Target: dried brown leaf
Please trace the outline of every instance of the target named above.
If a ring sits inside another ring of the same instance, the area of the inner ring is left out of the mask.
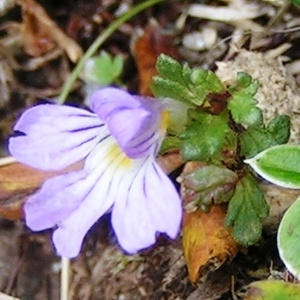
[[[172,152],[159,156],[157,159],[158,163],[165,173],[168,174],[170,173],[182,165],[183,165],[184,161],[183,161],[180,153],[178,152]]]
[[[237,244],[234,240],[229,229],[224,226],[224,221],[226,210],[224,206],[216,205],[211,208],[209,214],[199,210],[193,212],[184,214],[183,227],[183,247],[185,259],[188,267],[190,281],[195,283],[199,277],[203,278],[208,275],[208,273],[217,269],[228,259],[232,259],[236,254],[238,250]]]
[[[76,62],[81,57],[83,52],[80,46],[72,39],[65,34],[48,15],[41,5],[33,0],[22,0],[20,3],[22,8],[23,22],[23,39],[25,51],[32,56],[39,56],[46,53],[51,50],[57,45],[66,52],[72,62]]]
[[[140,94],[145,95],[151,96],[153,95],[149,87],[153,77],[157,74],[156,68],[155,68],[157,57],[162,53],[169,55],[176,59],[178,56],[176,49],[173,45],[171,37],[163,34],[163,30],[158,23],[153,21],[146,27],[143,33],[134,39],[131,46],[138,70],[139,76],[139,90]]]

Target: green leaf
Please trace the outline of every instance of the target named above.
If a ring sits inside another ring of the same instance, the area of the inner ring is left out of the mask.
[[[238,143],[237,145],[237,134],[230,128],[228,128],[228,130],[226,134],[224,143],[222,147],[222,152],[221,150],[222,155],[221,159],[224,165],[228,166],[232,166],[234,168],[233,166],[236,165],[237,161],[236,160]]]
[[[281,221],[278,231],[278,235],[277,237],[279,253],[282,260],[286,266],[289,271],[296,277],[300,280],[300,255],[299,257],[300,249],[300,217],[299,219],[300,211],[300,196],[290,207],[285,213]],[[300,294],[299,297],[300,300]]]
[[[300,6],[300,0],[291,0],[289,1],[296,5]]]
[[[182,153],[183,159],[188,160],[210,161],[214,157],[219,157],[223,143],[224,143],[227,131],[229,130],[227,123],[227,115],[225,114],[215,116],[205,113],[199,113],[193,112],[194,116],[197,115],[196,119],[188,125],[186,129],[181,136],[182,140]]]
[[[252,81],[252,77],[248,74],[244,72],[238,72],[237,75],[237,82],[240,87],[245,88],[249,87],[251,85]],[[256,86],[254,89],[253,87],[253,93],[255,94],[257,90]]]
[[[199,168],[189,173],[181,175],[182,181],[182,185],[185,189],[189,191],[187,195],[184,200],[187,203],[185,207],[189,210],[194,210],[195,208],[199,208],[206,211],[209,205],[213,203],[217,204],[223,202],[228,202],[233,194],[236,183],[238,181],[238,177],[236,173],[224,167],[212,165],[208,165]]]
[[[256,127],[250,127],[245,131],[240,134],[241,154],[246,157],[252,157],[263,150],[276,145],[278,144],[276,140],[274,138],[271,132],[269,132],[266,128]]]
[[[190,79],[191,82],[198,95],[206,95],[202,96],[204,100],[205,98],[209,93],[221,93],[224,91],[224,87],[217,75],[211,71],[200,68],[193,68],[191,72]]]
[[[219,93],[224,91],[224,87],[218,77],[213,72],[205,70],[201,68],[196,68],[192,69],[186,64],[182,66],[181,64],[172,58],[162,53],[158,58],[156,66],[159,76],[154,77],[151,86],[153,93],[158,97],[170,97],[188,104],[202,105],[206,97],[210,93]]]
[[[277,144],[283,144],[288,142],[290,135],[290,130],[291,124],[290,117],[286,115],[279,115],[271,120],[267,127],[268,131],[272,134],[273,138],[276,140]]]
[[[244,246],[248,246],[258,241],[261,236],[262,226],[262,219],[268,216],[269,209],[263,194],[254,178],[249,174],[248,174],[240,180],[237,185],[233,196],[229,203],[229,205],[225,221],[225,226],[233,226],[233,235],[237,242]]]
[[[113,83],[122,73],[123,67],[124,62],[122,56],[117,56],[113,58],[108,52],[102,51],[100,55],[90,58],[87,62],[83,70],[82,76],[81,76],[83,80],[87,81],[87,83],[92,82],[97,83],[101,85],[108,85]]]
[[[287,144],[285,145],[279,145],[265,150],[254,157],[250,159],[245,160],[244,162],[249,164],[258,174],[267,180],[277,185],[288,188],[295,188],[300,189],[300,145],[293,145]]]
[[[159,153],[162,154],[166,153],[168,151],[173,150],[180,149],[181,145],[181,140],[176,136],[167,136],[164,140],[161,146]]]
[[[178,82],[170,80],[171,79],[155,76],[151,84],[151,89],[156,97],[169,97],[187,104],[198,102],[201,104],[201,101],[198,100],[196,95],[185,86]]]
[[[160,76],[164,78],[168,78],[171,81],[177,82],[184,86],[186,83],[185,79],[182,74],[182,65],[174,59],[164,54],[162,54],[158,57],[156,65],[157,71],[158,71]]]
[[[271,120],[266,129],[264,126],[258,126],[250,127],[246,130],[240,134],[241,154],[247,157],[252,157],[258,153],[266,149],[276,145],[285,143],[288,141],[290,134],[290,127],[291,125],[289,116],[284,115],[280,115]]]
[[[242,299],[247,300],[300,300],[300,288],[299,284],[274,280],[262,280],[264,281],[259,281],[252,283],[245,288],[246,292],[241,295]],[[238,293],[241,294],[243,293]]]
[[[233,118],[236,123],[240,123],[245,127],[262,124],[263,120],[262,112],[257,106],[257,100],[253,97],[256,93],[258,88],[258,81],[256,80],[252,81],[250,76],[245,73],[238,73],[238,86],[234,88],[230,88],[231,96],[228,103],[228,108],[231,112]]]

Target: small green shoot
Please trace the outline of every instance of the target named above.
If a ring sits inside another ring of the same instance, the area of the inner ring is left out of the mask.
[[[123,58],[119,55],[112,57],[108,52],[102,51],[99,55],[91,58],[87,61],[85,65],[81,76],[83,80],[87,83],[95,83],[101,85],[99,86],[104,86],[112,84],[119,80],[120,75],[122,74],[124,62]]]

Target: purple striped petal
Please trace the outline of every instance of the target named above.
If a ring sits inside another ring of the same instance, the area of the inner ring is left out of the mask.
[[[42,170],[57,170],[62,169],[86,157],[98,142],[102,138],[108,134],[107,128],[103,123],[96,115],[85,110],[68,106],[51,105],[47,104],[33,107],[23,113],[14,128],[14,130],[22,134],[9,139],[9,151],[17,160],[23,163]]]
[[[99,218],[111,208],[117,198],[117,192],[122,181],[127,172],[129,164],[127,164],[127,157],[120,151],[116,142],[112,137],[110,137],[97,146],[88,157],[85,168],[90,173],[89,177],[92,176],[97,179],[91,188],[90,192],[84,199],[79,207],[67,217],[64,221],[59,224],[58,229],[54,232],[53,239],[57,252],[62,256],[71,258],[78,255],[85,235],[88,231]]]
[[[81,171],[73,172],[61,175],[47,180],[40,189],[36,193],[29,197],[25,203],[24,208],[26,224],[29,228],[35,231],[38,231],[53,227],[64,220],[67,217],[77,208],[88,193],[91,185],[86,179],[86,173],[82,169]]]
[[[117,111],[124,110],[132,110],[140,108],[141,104],[139,100],[131,95],[125,91],[117,88],[108,87],[97,90],[95,93],[93,93],[90,100],[91,108],[99,117],[101,120],[105,121],[109,120],[109,117]]]
[[[75,257],[79,254],[84,237],[89,230],[100,217],[109,210],[112,205],[113,205],[114,199],[108,190],[110,185],[111,178],[102,177],[92,188],[90,192],[79,207],[62,222],[58,226],[53,235],[53,241],[58,254],[62,256],[71,258]]]
[[[105,88],[94,93],[91,98],[92,109],[97,113],[99,117],[105,121],[112,136],[114,136],[118,142],[122,150],[131,158],[140,158],[156,152],[161,138],[161,131],[162,105],[154,99],[135,96],[132,96],[124,91],[113,88]]]
[[[162,171],[157,164],[149,159],[134,177],[124,179],[119,188],[119,193],[113,208],[112,215],[112,224],[117,236],[119,243],[124,250],[130,253],[134,253],[141,249],[148,247],[155,243],[157,231],[168,234],[171,238],[175,238],[178,233],[181,220],[182,211],[179,196],[173,185],[168,178]]]

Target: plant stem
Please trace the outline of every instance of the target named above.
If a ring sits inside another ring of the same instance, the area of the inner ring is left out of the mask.
[[[68,258],[62,257],[61,260],[61,275],[60,300],[69,300],[69,285],[70,267],[70,259]]]
[[[10,156],[6,157],[0,158],[0,167],[8,165],[14,163],[18,162],[17,161],[14,157]],[[1,300],[1,296],[0,298]]]
[[[133,7],[126,12],[109,25],[97,38],[91,45],[80,59],[69,77],[66,81],[58,98],[57,103],[62,105],[65,101],[74,83],[78,77],[87,60],[94,55],[98,48],[111,36],[113,32],[117,30],[121,25],[140,12],[164,0],[148,0],[137,5]]]

